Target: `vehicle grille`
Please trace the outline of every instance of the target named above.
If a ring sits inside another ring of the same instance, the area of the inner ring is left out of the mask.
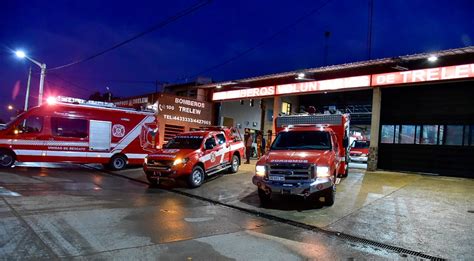
[[[299,163],[273,163],[268,166],[268,176],[283,176],[285,180],[308,180],[312,178],[312,174],[314,171],[315,166],[311,164],[303,163],[305,164]]]
[[[149,159],[148,161],[148,165],[150,165],[158,167],[164,167],[168,168],[172,167],[174,161],[172,160],[155,160]]]

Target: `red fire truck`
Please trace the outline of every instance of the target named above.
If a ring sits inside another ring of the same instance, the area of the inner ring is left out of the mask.
[[[191,188],[200,186],[204,181],[206,176],[208,176],[225,171],[232,173],[237,172],[242,158],[244,154],[244,144],[237,130],[224,127],[217,126],[215,127],[207,127],[200,131],[194,131],[179,134],[169,141],[162,149],[155,153],[148,155],[144,164],[144,171],[148,180],[151,185],[158,185],[162,179],[175,179],[180,177],[184,177]]]
[[[315,198],[319,202],[319,197],[324,197],[325,204],[329,206],[334,205],[336,181],[337,176],[347,176],[347,155],[349,124],[349,115],[343,114],[312,114],[308,115],[294,115],[277,117],[275,121],[277,135],[268,152],[257,162],[255,174],[252,181],[258,188],[258,194],[263,205],[268,203],[274,193],[299,195],[308,198]]]
[[[11,167],[16,161],[25,162],[61,162],[84,163],[101,163],[115,170],[123,169],[128,164],[142,164],[146,154],[156,151],[157,124],[154,112],[137,111],[131,109],[117,108],[114,104],[66,97],[58,97],[56,98],[48,98],[48,102],[33,108],[21,114],[14,120],[6,125],[4,129],[0,131],[0,167]]]

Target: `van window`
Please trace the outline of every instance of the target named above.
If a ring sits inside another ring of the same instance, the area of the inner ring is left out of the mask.
[[[53,136],[63,137],[84,138],[88,137],[88,121],[81,119],[73,119],[61,118],[51,117],[51,127]]]
[[[17,129],[19,133],[39,133],[42,131],[43,127],[43,117],[41,116],[30,116],[28,117],[22,121],[20,123],[16,128]]]

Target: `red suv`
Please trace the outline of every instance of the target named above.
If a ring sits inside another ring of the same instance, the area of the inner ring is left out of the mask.
[[[210,127],[204,130],[182,133],[169,140],[167,144],[160,150],[146,157],[144,163],[144,171],[149,182],[153,185],[158,185],[161,179],[175,179],[179,177],[185,178],[190,188],[199,187],[204,181],[207,176],[226,171],[233,173],[238,171],[244,151],[244,145],[242,140],[235,130],[223,127]]]

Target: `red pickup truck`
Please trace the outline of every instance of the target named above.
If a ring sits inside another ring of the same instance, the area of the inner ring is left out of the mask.
[[[143,168],[147,178],[151,185],[158,185],[162,179],[175,179],[181,177],[185,178],[190,188],[199,187],[204,181],[207,176],[226,171],[233,173],[238,171],[244,152],[244,145],[240,136],[235,129],[223,127],[209,127],[200,131],[195,131],[183,133],[176,136],[167,143],[163,148],[155,153],[148,155],[145,159]]]

